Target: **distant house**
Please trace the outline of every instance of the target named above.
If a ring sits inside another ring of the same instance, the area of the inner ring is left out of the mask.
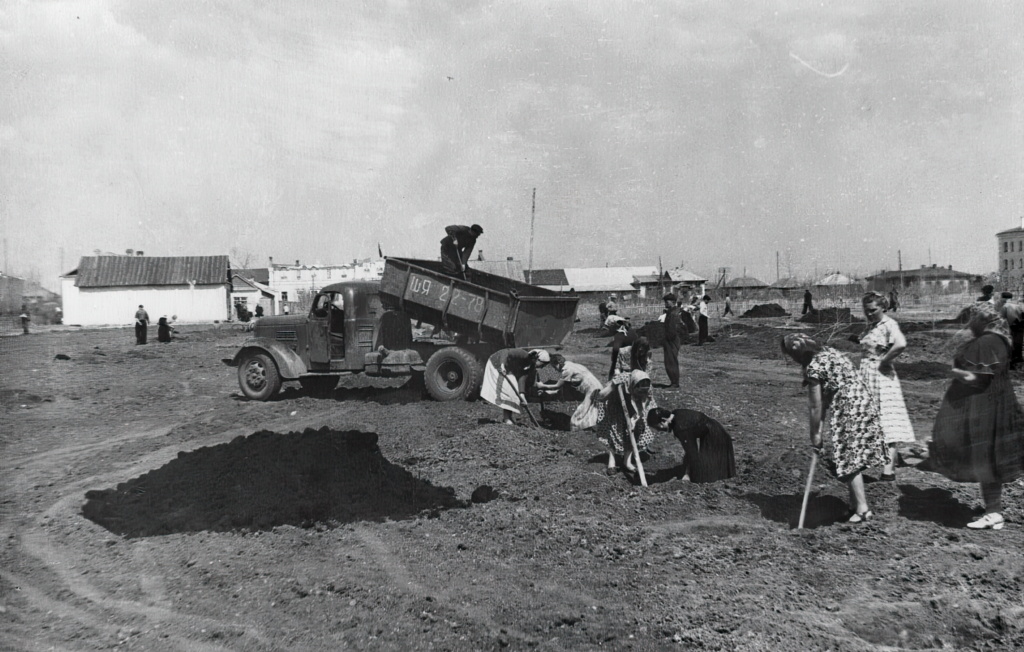
[[[640,298],[653,297],[660,299],[664,294],[672,285],[672,281],[667,272],[663,272],[660,276],[658,273],[652,274],[634,276],[631,285],[638,290]]]
[[[154,323],[160,316],[177,316],[177,322],[211,322],[228,318],[230,309],[229,296],[229,261],[226,255],[210,256],[155,257],[103,255],[82,257],[77,268],[62,276],[62,291],[65,323],[83,325],[131,324],[138,305],[144,305]]]
[[[248,312],[255,313],[257,306],[263,306],[263,314],[267,316],[279,314],[280,309],[279,302],[281,294],[268,286],[251,278],[247,278],[237,272],[232,274],[230,298],[233,310],[235,305],[240,305]]]
[[[983,276],[953,270],[951,265],[944,267],[939,267],[935,264],[914,269],[883,271],[878,274],[866,277],[869,289],[881,292],[886,292],[896,287],[910,288],[914,287],[929,288],[939,288],[943,290],[968,292],[972,284],[980,284]]]
[[[996,233],[998,248],[998,269],[1008,283],[1021,281],[1024,277],[1024,217],[1021,217],[1021,226]]]
[[[587,268],[566,268],[564,272],[569,286],[579,294],[601,295],[614,294],[627,297],[638,292],[638,288],[633,285],[634,278],[638,276],[655,275],[659,272],[656,266],[646,267],[609,267]]]
[[[749,290],[767,288],[768,284],[754,277],[748,276],[733,278],[725,283],[725,288],[732,290]]]
[[[18,314],[24,301],[23,296],[25,288],[25,280],[20,277],[12,276],[0,273],[0,314]]]
[[[659,274],[656,266],[648,267],[619,267],[573,268],[535,270],[525,276],[531,284],[557,291],[565,291],[574,290],[577,294],[597,296],[615,294],[621,298],[624,296],[639,295],[639,286],[633,284],[635,278]]]
[[[822,288],[829,287],[835,287],[859,285],[863,285],[860,281],[838,272],[827,275],[814,283],[814,287]]]
[[[702,297],[706,292],[706,286],[708,279],[700,275],[681,268],[675,268],[667,272],[672,282],[672,288],[677,289],[684,288],[698,291]]]
[[[556,291],[568,291],[570,288],[564,269],[545,269],[539,270],[525,271],[524,275],[527,283]]]
[[[802,289],[808,285],[795,277],[786,277],[777,280],[770,285],[771,288],[785,291],[787,290]]]
[[[266,285],[279,292],[283,306],[288,306],[289,312],[304,311],[309,308],[308,303],[304,305],[304,301],[310,300],[313,294],[324,286],[340,282],[356,280],[379,280],[382,276],[385,263],[385,259],[374,259],[356,260],[348,264],[303,264],[297,259],[294,265],[277,263],[270,257],[269,277]]]

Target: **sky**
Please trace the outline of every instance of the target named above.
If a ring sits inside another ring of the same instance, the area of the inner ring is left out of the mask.
[[[485,230],[476,247],[489,259],[514,258],[535,269],[614,265],[683,267],[702,274],[811,277],[835,270],[856,274],[936,263],[979,274],[997,269],[996,232],[1022,225],[1024,206],[1024,6],[1016,0],[965,3],[960,0],[817,2],[803,1],[432,1],[90,0],[59,2],[10,0],[0,5],[0,225],[6,273],[35,277],[53,290],[84,254],[133,250],[156,256],[225,255],[252,268],[274,262],[341,263],[378,254],[435,259],[445,225],[480,223]]]

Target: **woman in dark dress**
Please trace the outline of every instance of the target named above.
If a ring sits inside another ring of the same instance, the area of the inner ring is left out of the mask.
[[[671,412],[663,408],[654,408],[648,414],[648,424],[655,429],[665,431],[671,430],[684,448],[684,472],[693,483],[709,483],[734,477],[736,473],[732,439],[720,423],[698,411],[685,409],[678,409]]]
[[[162,343],[171,342],[172,339],[171,334],[173,331],[165,315],[159,318],[158,325],[158,341]]]
[[[952,381],[943,398],[934,426],[931,446],[931,459],[936,469],[951,480],[959,482],[979,482],[986,513],[966,526],[973,529],[1002,529],[1004,522],[1001,512],[1002,485],[1022,476],[1022,453],[1024,446],[1024,422],[1008,373],[1013,346],[1006,323],[992,303],[977,303],[971,307],[969,326],[973,337],[956,353],[951,371]]]

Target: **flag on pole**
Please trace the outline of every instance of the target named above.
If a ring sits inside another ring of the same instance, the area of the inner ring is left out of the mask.
[[[378,253],[380,258],[383,258],[383,255],[380,243],[378,243]]]

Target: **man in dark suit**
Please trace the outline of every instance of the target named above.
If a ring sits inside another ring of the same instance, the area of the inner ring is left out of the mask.
[[[665,367],[670,383],[669,388],[678,388],[680,375],[678,357],[682,338],[688,334],[681,317],[676,295],[669,292],[663,298],[665,306],[663,351]]]

